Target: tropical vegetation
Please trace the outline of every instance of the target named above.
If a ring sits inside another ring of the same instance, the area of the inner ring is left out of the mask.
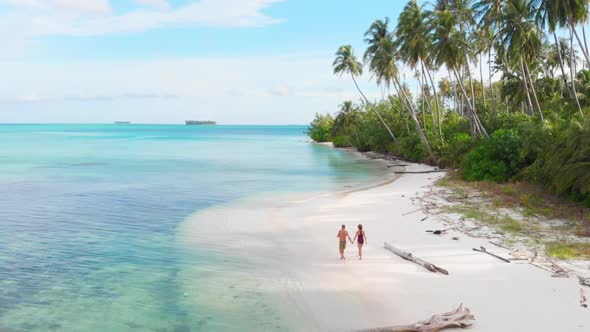
[[[514,179],[532,181],[546,185],[553,191],[590,205],[590,51],[586,38],[585,25],[590,17],[590,0],[436,0],[431,3],[410,0],[403,9],[394,27],[388,18],[375,20],[364,34],[366,48],[360,60],[351,45],[343,45],[337,51],[333,65],[334,75],[349,77],[359,94],[360,99],[343,101],[336,115],[317,115],[309,130],[310,137],[317,141],[332,141],[336,146],[386,152],[411,160],[460,169],[465,179],[504,182]],[[382,94],[364,92],[357,82],[365,71],[379,87]]]

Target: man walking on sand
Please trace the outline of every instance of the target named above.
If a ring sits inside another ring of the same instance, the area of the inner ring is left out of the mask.
[[[344,256],[344,251],[346,247],[346,239],[348,238],[351,242],[352,243],[353,242],[345,228],[347,226],[343,225],[342,224],[341,229],[338,233],[337,236],[339,239],[339,249],[341,257],[340,256],[341,261],[346,259]]]

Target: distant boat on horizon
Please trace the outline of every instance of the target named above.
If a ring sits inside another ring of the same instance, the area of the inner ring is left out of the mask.
[[[215,125],[218,124],[214,121],[204,121],[190,120],[186,120],[185,123],[187,125]]]
[[[115,121],[114,124],[131,124],[131,121]]]

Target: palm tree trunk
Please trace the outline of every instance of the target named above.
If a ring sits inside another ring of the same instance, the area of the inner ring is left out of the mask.
[[[497,111],[496,107],[495,94],[494,89],[492,76],[493,76],[492,72],[491,63],[491,55],[492,49],[491,46],[488,52],[488,64],[489,76],[489,80],[491,96],[491,101],[494,115]]]
[[[584,114],[581,107],[577,93],[576,85],[575,72],[573,66],[574,60],[575,62],[573,47],[574,42],[573,40],[573,36],[572,29],[570,26],[570,46],[571,50],[570,55],[570,60],[572,63],[572,65],[570,65],[571,83],[573,94],[579,111],[583,118]]]
[[[456,113],[459,113],[458,109],[459,101],[459,96],[456,88],[455,83],[452,78],[452,76],[450,70],[448,72],[449,80],[450,80],[453,91],[454,98],[454,109]]]
[[[397,140],[395,136],[389,127],[385,122],[378,111],[375,108],[369,101],[367,97],[364,94],[358,85],[354,76],[355,75],[351,75],[351,76],[356,87],[359,92],[369,107],[375,112],[379,119],[390,135],[393,140],[393,141],[397,143]]]
[[[431,160],[431,162],[436,163],[436,158],[424,133],[420,126],[420,124],[413,106],[407,96],[405,92],[401,86],[397,77],[398,76],[393,76],[394,82],[399,87],[399,91],[401,91],[403,98],[409,106],[411,117],[415,123],[416,129],[421,140]]]
[[[573,19],[570,15],[569,23],[570,21],[570,27],[577,40],[579,44],[583,54],[585,58],[587,63],[590,63],[590,57],[587,50],[584,47],[584,45],[575,27]]]
[[[587,53],[590,53],[590,50],[589,50],[587,41],[585,27],[584,23],[582,23],[581,26],[582,26],[582,30],[584,42],[584,46],[586,50]],[[586,67],[590,67],[590,63],[586,63]]]
[[[481,131],[477,122],[474,115],[475,110],[468,95],[467,90],[464,83],[464,79],[461,74],[458,70],[454,69],[454,71],[460,90],[464,93],[461,97],[462,106],[461,107],[461,115],[465,117],[465,104],[467,104],[467,108],[471,113],[472,118],[471,120],[473,128],[473,135],[478,136],[476,135],[481,135]]]
[[[565,70],[564,62],[561,51],[560,45],[555,30],[553,33],[553,36],[557,51],[559,60],[560,69],[562,73],[562,79],[565,85],[567,85],[567,76]]]
[[[534,110],[531,97],[530,92],[528,85],[527,78],[522,60],[521,59],[520,63],[522,79],[523,84],[526,94],[528,106],[532,113],[533,109]]]
[[[410,129],[406,114],[405,106],[402,98],[401,103],[401,114],[404,121],[405,125],[407,129],[408,134],[410,134]],[[401,96],[400,92],[395,84],[394,83],[394,88],[398,97],[401,98]],[[389,91],[389,87],[388,85],[388,89]]]
[[[453,68],[454,73],[457,78],[459,85],[469,107],[471,112],[472,112],[473,118],[475,125],[474,124],[475,129],[485,136],[489,138],[489,136],[487,132],[481,123],[481,122],[474,107],[472,105],[467,94],[466,90],[461,78],[456,69]]]
[[[528,68],[528,64],[523,60],[524,67],[527,77],[534,98],[535,104],[539,113],[541,120],[544,121],[544,118],[542,110],[540,106],[536,92],[533,81]]]
[[[439,100],[437,90],[435,85],[428,65],[425,65],[423,61],[422,60],[422,65],[425,69],[428,75],[430,82],[432,86],[435,99],[436,112],[437,118],[439,135],[441,140],[441,144],[444,146],[445,144],[443,135],[442,130],[442,124],[440,108]]]
[[[423,81],[422,80],[423,86],[423,98],[430,111],[431,118],[431,122],[432,130],[436,131],[437,128],[436,123],[434,112],[432,105],[430,101],[430,96],[427,85],[428,87],[427,79],[423,64],[422,63],[421,69],[421,73]]]
[[[484,106],[485,107],[487,108],[487,105],[486,96],[484,84],[483,69],[482,56],[480,52],[479,57],[480,76],[482,94]]]
[[[423,125],[424,130],[427,131],[426,113],[425,109],[426,103],[423,81],[422,82],[423,76],[421,70],[419,73],[418,80],[420,91],[420,96],[422,97],[422,101],[421,105],[422,109]]]
[[[474,85],[472,76],[469,64],[467,64],[466,68],[470,84],[471,90],[472,104],[473,108],[475,108],[476,102]]]

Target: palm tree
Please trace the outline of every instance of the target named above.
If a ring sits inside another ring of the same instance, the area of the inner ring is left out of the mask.
[[[334,119],[334,123],[332,129],[332,135],[335,136],[342,134],[348,138],[348,129],[352,127],[354,134],[357,143],[358,148],[361,145],[359,136],[357,131],[356,124],[360,121],[361,117],[358,107],[354,105],[352,101],[347,101],[343,102],[340,106],[340,110]],[[355,146],[349,140],[348,142],[351,146]]]
[[[442,144],[444,145],[444,140],[442,132],[442,123],[438,95],[435,84],[430,71],[431,69],[429,58],[429,48],[432,42],[429,34],[426,20],[427,15],[418,4],[416,0],[410,0],[404,8],[398,19],[398,24],[395,31],[396,41],[396,47],[400,50],[400,54],[405,63],[409,65],[411,69],[415,69],[419,64],[421,68],[421,76],[427,74],[434,94],[437,118],[438,120],[438,133]],[[422,85],[421,90],[425,90]],[[430,107],[431,115],[433,113]],[[423,81],[420,78],[419,82]]]
[[[448,9],[431,13],[429,23],[431,32],[433,35],[433,43],[431,49],[433,61],[439,66],[445,65],[454,75],[458,85],[467,103],[470,114],[470,120],[472,124],[472,136],[480,135],[488,137],[487,132],[480,121],[472,101],[468,95],[462,80],[460,73],[468,62],[468,51],[470,47],[465,34],[458,29],[457,17]]]
[[[450,99],[454,96],[452,83],[450,80],[446,78],[442,78],[439,82],[438,84],[438,88],[442,99],[444,104],[444,101]]]
[[[543,23],[548,25],[550,32],[555,32],[557,27],[563,28],[567,27],[573,40],[574,35],[579,44],[587,63],[590,64],[590,56],[587,48],[585,48],[586,43],[582,41],[576,29],[575,30],[576,25],[587,22],[590,14],[589,7],[588,9],[589,4],[587,0],[532,0],[531,5],[537,9],[538,17]]]
[[[394,142],[398,142],[395,136],[380,114],[364,94],[358,85],[355,77],[362,75],[363,70],[363,66],[361,62],[359,62],[354,53],[351,45],[345,45],[340,47],[336,53],[336,57],[333,63],[334,74],[338,76],[342,76],[342,74],[346,73],[350,74],[355,85],[368,107],[375,112],[379,119],[390,135]]]
[[[559,58],[560,67],[565,81],[566,77],[564,66],[564,54],[569,53],[561,51],[568,49],[567,44],[559,41],[556,33],[557,27],[569,27],[571,49],[573,50],[573,40],[575,34],[588,64],[590,64],[590,58],[588,55],[588,50],[584,48],[575,29],[575,23],[587,22],[588,13],[587,0],[533,0],[531,4],[532,8],[537,11],[537,19],[542,28],[547,26],[554,38],[555,46],[558,50],[557,54]],[[572,93],[576,102],[579,112],[583,115],[580,103],[577,94],[575,83],[575,71],[572,66],[574,58],[573,52],[569,54],[571,85]]]
[[[529,5],[527,0],[506,0],[502,13],[502,21],[498,31],[499,45],[504,48],[503,53],[515,65],[520,66],[523,76],[524,85],[529,99],[531,94],[540,117],[544,119],[543,113],[540,106],[528,64],[533,62],[539,57],[543,43],[542,40],[542,33],[538,28],[534,10]]]
[[[417,132],[428,154],[431,161],[435,162],[436,158],[424,133],[421,127],[412,102],[405,91],[405,87],[400,84],[398,76],[399,73],[397,65],[398,56],[396,48],[390,34],[379,40],[375,40],[376,44],[372,53],[368,53],[367,60],[370,68],[378,84],[388,86],[393,85],[399,95],[401,95],[409,110],[411,117],[414,122]]]
[[[363,61],[366,63],[372,59],[378,51],[380,46],[380,41],[384,39],[389,37],[390,33],[388,29],[389,29],[389,18],[386,17],[384,20],[376,19],[371,25],[368,30],[364,33],[365,38],[364,40],[368,45],[363,57]]]

